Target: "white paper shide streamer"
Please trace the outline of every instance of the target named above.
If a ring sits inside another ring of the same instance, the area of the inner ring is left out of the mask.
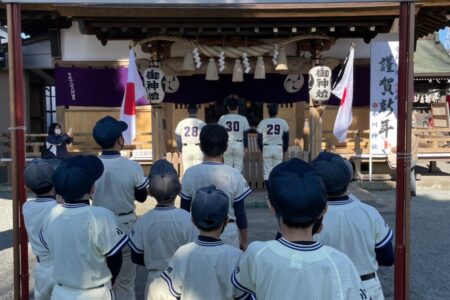
[[[249,62],[248,55],[245,51],[242,56],[244,68],[244,71],[247,75],[251,70],[251,68]]]
[[[278,44],[275,44],[274,48],[272,61],[275,66],[278,64],[279,49]]]
[[[194,60],[196,64],[196,68],[198,69],[200,68],[202,64],[200,56],[199,50],[196,46],[193,50]]]
[[[219,55],[219,60],[218,58],[219,66],[219,71],[222,73],[225,68],[225,55],[223,51],[221,51]]]

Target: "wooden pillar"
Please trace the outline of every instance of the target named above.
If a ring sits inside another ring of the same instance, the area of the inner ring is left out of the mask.
[[[310,118],[309,122],[310,126],[310,161],[316,158],[322,149],[321,145],[322,141],[322,122],[321,113],[324,109],[321,107],[315,107],[311,105],[309,110],[310,114]]]
[[[305,113],[305,108],[306,102],[302,101],[294,103],[295,112],[296,118],[295,117],[296,126],[296,130],[295,134],[296,140],[296,145],[300,147],[303,152],[305,149],[305,142],[304,144],[305,137],[304,133]]]
[[[165,149],[165,145],[166,141],[164,138],[164,121],[163,119],[164,115],[162,107],[153,106],[151,112],[152,120],[151,118],[152,128],[152,156],[154,162],[164,157],[166,153]]]

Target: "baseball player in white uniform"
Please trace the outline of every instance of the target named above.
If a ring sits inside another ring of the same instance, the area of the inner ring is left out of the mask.
[[[39,236],[42,245],[50,251],[54,270],[53,274],[55,282],[51,299],[58,300],[105,300],[114,299],[112,293],[111,286],[120,269],[122,260],[121,249],[128,241],[128,236],[121,231],[112,212],[102,207],[90,207],[89,198],[94,190],[94,183],[101,175],[103,171],[103,165],[100,159],[94,156],[77,156],[62,162],[53,175],[53,181],[56,193],[64,199],[64,203],[53,208],[45,221]]]
[[[174,207],[174,201],[181,189],[181,184],[176,171],[172,165],[168,161],[163,159],[155,162],[151,168],[149,175],[149,194],[156,199],[157,203],[156,207],[149,211],[139,218],[135,225],[130,238],[130,244],[132,252],[132,258],[133,262],[144,266],[148,271],[146,290],[144,295],[148,295],[148,288],[153,280],[160,277],[162,272],[167,268],[169,261],[177,249],[183,245],[196,240],[198,235],[198,231],[192,223],[190,214],[184,210]]]
[[[224,115],[219,119],[218,124],[224,126],[228,133],[229,137],[227,150],[224,154],[224,163],[236,169],[242,173],[243,160],[245,152],[248,146],[248,132],[250,128],[247,118],[238,114],[238,103],[235,95],[228,97],[227,102],[227,108],[229,112],[228,114]]]
[[[285,120],[277,117],[278,111],[278,104],[267,104],[269,118],[263,119],[259,124],[256,130],[258,134],[258,144],[260,149],[262,150],[264,167],[264,180],[267,187],[267,182],[271,170],[283,160],[283,153],[287,151],[289,144],[289,126]]]
[[[119,152],[125,144],[121,133],[127,129],[127,125],[124,121],[119,121],[110,116],[106,116],[97,122],[93,130],[93,136],[98,145],[100,145],[103,150],[100,158],[104,166],[104,171],[101,177],[97,181],[95,185],[95,192],[92,196],[93,205],[107,208],[113,212],[119,225],[120,230],[126,234],[130,233],[136,221],[135,206],[134,201],[143,202],[147,199],[147,191],[148,179],[144,174],[141,166],[136,162],[121,156]],[[135,292],[134,285],[136,273],[136,265],[131,262],[131,249],[127,246],[122,250],[123,258],[121,271],[114,287],[115,296],[119,299],[135,300]]]
[[[230,282],[230,277],[242,254],[242,251],[226,244],[220,240],[220,235],[226,226],[229,207],[228,195],[212,186],[199,189],[196,193],[195,199],[192,204],[192,221],[200,231],[197,241],[183,246],[176,251],[167,268],[162,275],[162,279],[166,282],[165,292],[178,299],[197,300],[216,300],[243,299],[246,293],[234,289]],[[155,299],[162,299],[161,295],[157,295]]]
[[[384,299],[382,289],[376,272],[379,265],[390,266],[394,264],[394,252],[392,244],[392,231],[375,208],[363,203],[353,195],[347,193],[347,188],[353,177],[353,170],[350,163],[334,153],[322,152],[311,164],[316,168],[322,177],[328,192],[328,211],[323,220],[324,229],[315,236],[316,240],[337,249],[350,257],[357,269],[368,295],[374,300]]]
[[[44,221],[52,209],[57,205],[52,179],[54,171],[53,166],[45,160],[33,160],[26,166],[23,174],[27,191],[31,191],[36,194],[36,198],[29,199],[24,204],[22,210],[24,218],[25,226],[33,253],[36,257],[36,264],[33,271],[34,280],[35,284],[34,289],[34,299],[39,300],[46,300],[50,299],[53,286],[53,267],[51,261],[50,252],[44,247],[40,241],[39,236],[40,231],[43,226]]]
[[[197,118],[197,113],[198,109],[196,104],[189,104],[187,109],[189,117],[184,119],[179,122],[175,130],[175,134],[177,145],[178,152],[180,152],[182,156],[182,162],[184,170],[186,170],[192,166],[201,163],[203,159],[203,155],[201,150],[199,146],[200,142],[199,139],[200,133],[202,129],[206,124],[205,122]]]
[[[299,159],[294,158],[275,167],[271,173],[268,181],[270,208],[275,211],[283,237],[278,240],[251,243],[241,259],[232,276],[232,283],[237,290],[249,293],[258,299],[369,299],[365,292],[355,266],[348,257],[335,249],[313,241],[313,233],[321,231],[321,221],[326,210],[326,191],[319,174],[310,165]]]
[[[229,201],[228,223],[221,237],[224,243],[245,249],[247,245],[247,221],[244,200],[251,192],[247,182],[239,171],[222,163],[223,154],[227,148],[228,134],[224,127],[217,124],[209,124],[204,127],[200,135],[200,146],[205,156],[204,162],[188,169],[185,173],[182,180],[181,201],[181,207],[190,212],[191,202],[195,200],[195,194],[197,190],[205,186],[214,185],[218,189],[222,190],[228,197]]]

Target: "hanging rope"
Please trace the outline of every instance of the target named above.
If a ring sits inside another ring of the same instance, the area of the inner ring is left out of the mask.
[[[203,45],[203,44],[180,37],[172,36],[160,35],[147,38],[135,43],[140,45],[150,43],[154,41],[163,41],[176,42],[180,43],[187,48],[198,48],[201,54],[207,57],[219,57],[220,53],[224,52],[226,57],[238,59],[242,57],[243,53],[247,53],[249,57],[255,57],[262,56],[273,51],[275,47],[275,43],[271,44],[264,44],[245,47],[231,47]],[[296,36],[275,42],[280,46],[283,46],[303,40],[315,39],[324,40],[330,40],[330,37],[319,35],[307,35],[303,36]]]

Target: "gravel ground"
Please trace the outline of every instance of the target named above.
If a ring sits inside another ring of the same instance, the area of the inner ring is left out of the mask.
[[[450,164],[439,165],[445,172],[437,176],[429,176],[425,173],[418,185],[418,196],[413,199],[411,207],[411,224],[410,299],[450,299],[450,291],[447,287],[450,267],[450,257],[448,253],[450,246],[450,237],[449,233],[450,223],[450,183]],[[0,191],[0,299],[11,299],[13,286],[12,266],[12,226],[10,193],[6,191]],[[249,241],[272,239],[276,232],[276,222],[265,207],[264,192],[256,192],[247,199],[249,226]],[[395,190],[391,188],[371,191],[361,189],[359,183],[354,182],[351,187],[351,191],[363,201],[376,207],[381,213],[389,225],[394,229],[395,217]],[[382,268],[378,272],[381,280],[386,299],[393,299],[393,268]],[[137,299],[142,299],[145,280],[145,272],[144,268],[139,268],[136,289]],[[137,206],[139,214],[145,211],[155,202],[149,200],[149,204]],[[30,253],[30,273],[35,259]],[[33,282],[31,275],[30,280],[30,289],[32,290]],[[364,187],[371,188],[366,183]]]

